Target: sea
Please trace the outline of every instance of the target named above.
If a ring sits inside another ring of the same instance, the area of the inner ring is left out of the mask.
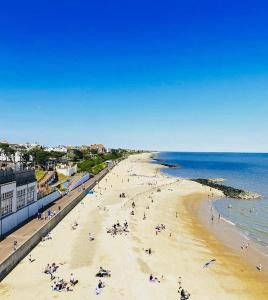
[[[186,178],[224,178],[223,184],[253,192],[260,194],[263,197],[259,200],[242,200],[225,198],[217,199],[214,203],[214,207],[223,217],[242,231],[245,236],[256,241],[260,245],[265,248],[262,249],[268,252],[268,153],[232,153],[178,152],[161,152],[154,157],[162,163],[176,165],[176,168],[162,169],[162,172],[174,176]]]

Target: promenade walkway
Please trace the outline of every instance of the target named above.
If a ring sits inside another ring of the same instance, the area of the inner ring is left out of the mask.
[[[18,242],[18,246],[22,244],[35,232],[39,229],[45,224],[49,221],[49,219],[45,220],[38,220],[36,217],[24,225],[13,232],[5,238],[0,242],[0,263],[11,254],[14,252],[13,247],[13,243],[15,240]],[[49,206],[42,211],[47,214],[48,210],[59,212],[59,205],[62,209],[66,206],[79,196],[83,192],[80,186],[72,191],[67,195],[57,200]],[[98,182],[101,177],[110,169],[106,168],[98,174],[92,178],[85,182],[83,186],[87,189],[89,188],[97,182]]]

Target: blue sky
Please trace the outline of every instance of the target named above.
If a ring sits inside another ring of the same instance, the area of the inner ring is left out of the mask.
[[[151,1],[147,0],[123,1],[15,1],[0,4],[0,137],[13,142],[37,141],[48,145],[103,143],[111,147],[124,147],[144,149],[206,151],[247,151],[268,152],[268,146],[268,4],[264,1],[201,1],[181,0]]]

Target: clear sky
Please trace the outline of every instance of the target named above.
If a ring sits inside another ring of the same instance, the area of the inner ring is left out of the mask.
[[[15,1],[2,1],[0,12],[0,139],[6,139],[12,142],[38,142],[49,145],[102,143],[111,147],[120,147],[163,150],[226,151],[255,151],[268,152],[268,1],[213,0],[209,1],[195,0],[157,0],[70,1],[66,0],[48,1]]]

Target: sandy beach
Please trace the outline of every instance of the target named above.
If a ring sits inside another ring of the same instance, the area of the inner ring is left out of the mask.
[[[149,153],[134,155],[121,162],[95,187],[93,194],[88,195],[63,220],[51,233],[52,239],[40,243],[31,253],[32,263],[27,256],[0,284],[0,300],[13,299],[92,299],[100,297],[104,299],[180,299],[178,291],[180,285],[191,294],[190,299],[223,299],[268,299],[267,277],[250,266],[235,253],[218,241],[212,233],[200,223],[196,215],[199,201],[209,196],[221,197],[220,192],[191,181],[166,176],[159,171],[161,166],[151,163]],[[71,272],[79,282],[75,286],[71,287],[72,291],[53,291],[51,287],[58,276],[69,282]],[[101,295],[96,295],[96,288],[100,279],[95,276],[101,266],[111,271],[111,277],[100,278],[106,287],[97,290]],[[118,222],[128,224],[127,230],[114,236],[106,231]],[[55,279],[51,280],[49,275],[43,272],[46,266],[54,262],[58,267],[54,273]],[[158,278],[151,281],[149,279],[150,274]],[[211,260],[216,260],[205,267],[203,266]],[[153,250],[150,255],[144,250],[149,249]],[[77,225],[73,231],[72,226],[76,221]],[[123,192],[126,197],[119,197]],[[160,229],[156,232],[158,224]],[[134,201],[135,207],[131,207]],[[95,238],[91,242],[90,237]]]

